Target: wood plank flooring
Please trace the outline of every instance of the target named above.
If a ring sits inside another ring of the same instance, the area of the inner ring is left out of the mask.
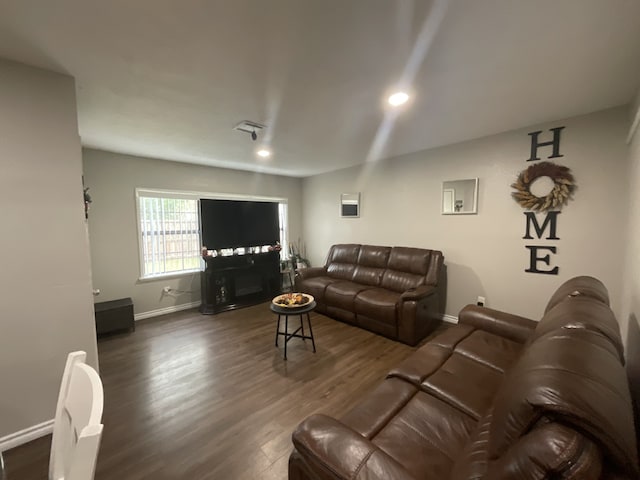
[[[357,403],[360,397],[383,379],[389,369],[411,354],[412,348],[315,313],[311,315],[318,353],[312,353],[311,342],[293,338],[288,345],[288,361],[283,361],[283,338],[278,349],[274,346],[276,318],[264,304],[211,316],[204,316],[192,310],[138,322],[136,332],[103,338],[98,342],[101,376],[105,389],[104,431],[96,475],[97,480],[174,479],[252,479],[283,480],[287,478],[287,461],[292,448],[290,437],[297,423],[316,411],[339,417]],[[4,453],[8,480],[46,479],[50,441],[50,435]],[[290,320],[290,329],[299,322]]]

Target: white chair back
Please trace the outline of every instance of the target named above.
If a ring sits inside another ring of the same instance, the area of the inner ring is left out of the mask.
[[[49,480],[93,480],[103,427],[101,423],[104,398],[102,383],[96,371],[85,363],[87,353],[81,351],[69,353],[61,384],[54,423],[49,470]]]

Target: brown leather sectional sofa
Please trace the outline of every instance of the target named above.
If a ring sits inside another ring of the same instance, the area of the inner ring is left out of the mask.
[[[623,362],[623,347],[616,320],[608,305],[608,293],[599,281],[591,277],[577,277],[562,285],[552,297],[540,322],[481,307],[469,306],[460,311],[458,324],[432,339],[390,372],[386,379],[340,420],[318,414],[304,420],[293,434],[294,449],[289,462],[289,479],[439,479],[640,479],[631,399]]]
[[[445,300],[444,258],[441,251],[403,247],[392,247],[352,244],[339,244],[331,247],[325,266],[299,270],[296,279],[296,290],[313,295],[317,303],[316,311],[345,322],[414,346],[432,331],[442,319]]]

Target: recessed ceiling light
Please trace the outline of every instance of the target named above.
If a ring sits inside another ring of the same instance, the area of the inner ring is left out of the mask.
[[[409,98],[408,94],[404,92],[397,92],[388,97],[388,103],[393,106],[399,106],[407,102]]]
[[[258,156],[259,156],[263,158],[267,158],[271,156],[271,151],[267,149],[263,148],[264,149],[261,149],[256,152]]]

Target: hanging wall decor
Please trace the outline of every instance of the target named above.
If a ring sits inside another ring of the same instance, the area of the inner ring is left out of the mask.
[[[558,210],[568,203],[576,187],[573,176],[569,168],[547,161],[533,164],[519,174],[516,182],[510,186],[516,190],[511,195],[523,209],[545,212],[552,210]],[[532,183],[542,177],[548,177],[553,181],[554,185],[553,189],[545,196],[537,196],[532,193],[530,189]]]
[[[569,168],[549,161],[541,161],[540,148],[551,148],[544,153],[551,153],[546,159],[552,159],[565,157],[561,152],[561,134],[565,127],[561,126],[549,129],[552,134],[552,140],[541,141],[540,137],[542,130],[529,133],[530,141],[530,157],[526,162],[537,162],[520,172],[515,183],[510,186],[516,190],[511,195],[524,210],[525,222],[525,233],[522,239],[526,240],[525,248],[528,252],[528,265],[524,271],[528,273],[551,275],[558,275],[560,268],[556,263],[557,246],[556,242],[560,241],[559,233],[558,220],[562,208],[571,200],[576,189],[574,178]],[[548,185],[550,189],[546,195],[537,195],[532,192],[532,186],[537,180],[547,177],[552,185]]]

